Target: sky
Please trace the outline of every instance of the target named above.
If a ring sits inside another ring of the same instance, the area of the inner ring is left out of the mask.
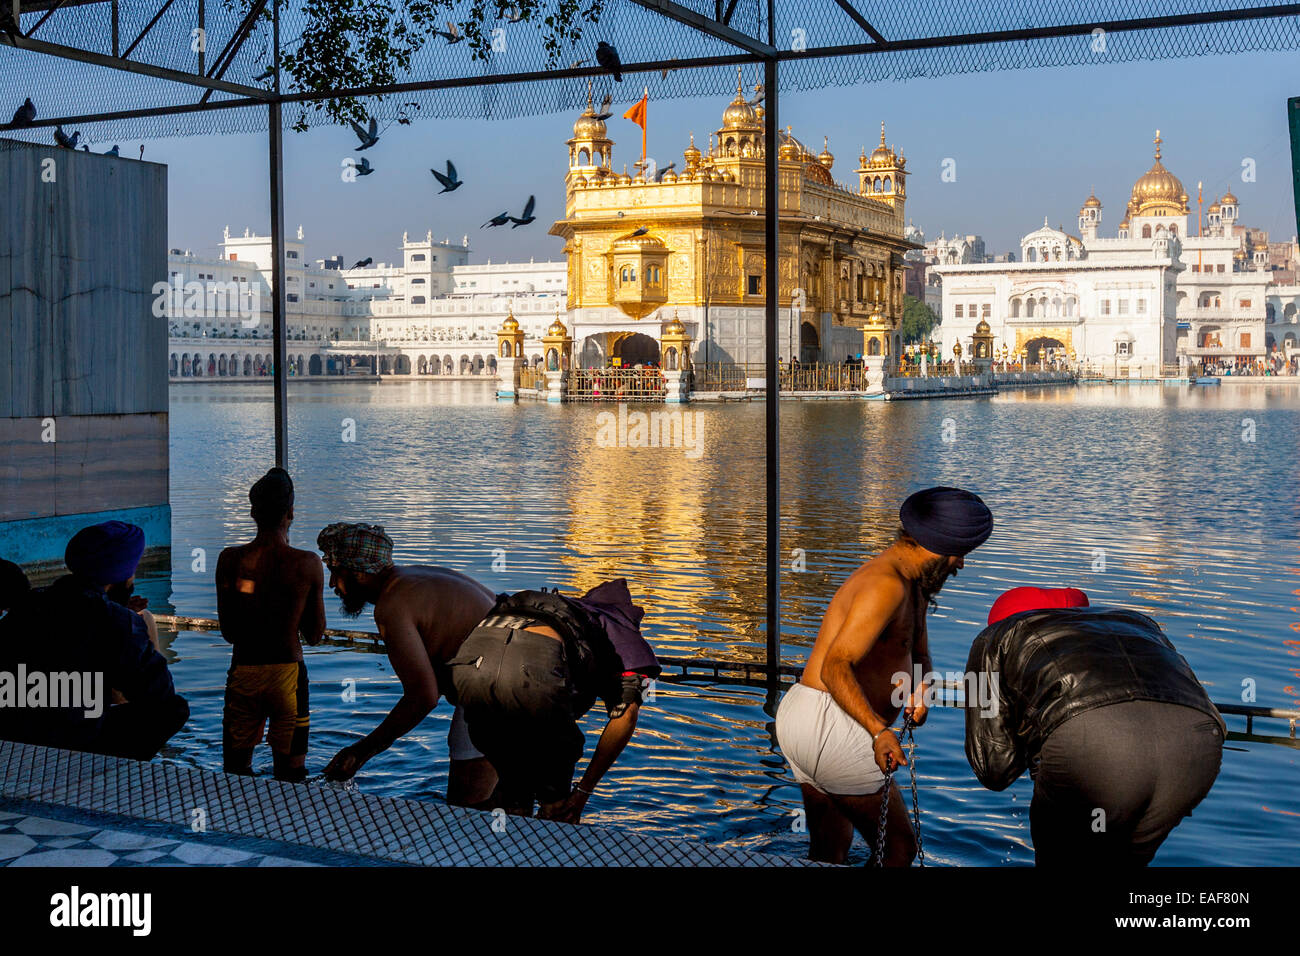
[[[884,120],[888,139],[908,158],[907,217],[931,237],[982,234],[990,253],[1018,251],[1020,237],[1048,222],[1076,232],[1078,209],[1093,188],[1103,204],[1101,236],[1114,236],[1134,181],[1152,166],[1155,131],[1161,130],[1164,165],[1182,180],[1195,212],[1196,182],[1204,181],[1205,206],[1229,187],[1239,197],[1241,224],[1265,229],[1276,242],[1296,235],[1285,99],[1300,92],[1296,54],[1264,53],[986,73],[839,88],[783,95],[779,120],[816,153],[828,135],[836,180],[855,187],[858,151],[875,147]],[[351,130],[333,127],[285,135],[286,223],[291,235],[303,225],[308,261],[341,253],[348,264],[366,257],[390,263],[399,257],[401,235],[470,238],[471,262],[563,259],[561,241],[546,231],[563,212],[567,146],[576,112],[517,119],[482,121],[417,120],[409,126],[392,126],[376,146],[359,154]],[[145,158],[169,165],[169,246],[215,256],[223,228],[268,233],[266,135],[258,134],[149,140]],[[705,147],[730,96],[649,102],[648,152],[662,165],[676,159],[680,171],[689,132]],[[616,170],[638,158],[640,130],[617,111],[608,122]],[[505,210],[518,217],[529,195],[536,195],[536,222],[520,228],[481,229],[482,222]],[[466,185],[439,196],[430,169],[451,158]],[[343,159],[367,155],[376,172],[354,182],[342,181]],[[1246,160],[1253,161],[1254,182],[1242,179]],[[139,144],[122,144],[123,155],[135,155]],[[759,74],[751,67],[744,82],[751,87]],[[944,167],[955,170],[955,181],[943,181]]]

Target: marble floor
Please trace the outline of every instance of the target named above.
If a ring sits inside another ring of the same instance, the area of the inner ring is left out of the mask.
[[[177,866],[255,867],[318,866],[344,862],[354,865],[359,861],[328,858],[308,849],[266,840],[217,834],[195,834],[173,825],[148,823],[104,814],[93,814],[0,799],[0,866],[74,867]]]

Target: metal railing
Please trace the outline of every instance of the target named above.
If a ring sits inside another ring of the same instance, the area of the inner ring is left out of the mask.
[[[606,368],[584,369],[580,368],[569,371],[567,397],[569,401],[586,402],[662,402],[666,393],[666,381],[662,371],[657,368]]]
[[[668,683],[685,683],[696,681],[765,688],[771,692],[788,688],[801,677],[804,667],[794,664],[778,663],[773,666],[761,661],[730,661],[693,657],[685,658],[656,655],[663,671],[658,679]],[[1246,717],[1246,733],[1229,732],[1228,738],[1281,744],[1300,747],[1296,732],[1300,716],[1300,709],[1279,708],[1233,703],[1213,703],[1223,716],[1237,715]],[[325,630],[322,644],[375,653],[387,653],[375,632],[330,628]],[[219,622],[215,619],[155,614],[156,623],[174,630],[219,630]],[[936,690],[935,703],[940,706],[965,708],[964,681],[943,680]],[[1288,736],[1254,734],[1254,721],[1272,719],[1288,721]]]

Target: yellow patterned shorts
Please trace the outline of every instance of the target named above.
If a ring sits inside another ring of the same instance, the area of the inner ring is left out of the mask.
[[[251,750],[261,742],[266,722],[270,722],[268,739],[274,753],[292,756],[304,755],[307,750],[309,722],[308,686],[306,666],[302,661],[277,664],[233,665],[228,673],[223,718],[223,746],[228,749]]]

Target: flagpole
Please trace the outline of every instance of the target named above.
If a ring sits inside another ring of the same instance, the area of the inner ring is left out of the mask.
[[[642,154],[641,158],[643,175],[645,170],[645,164],[647,156],[647,146],[648,106],[648,86],[643,88],[643,98],[646,103],[646,110],[643,119],[642,128],[643,132],[642,143]]]

